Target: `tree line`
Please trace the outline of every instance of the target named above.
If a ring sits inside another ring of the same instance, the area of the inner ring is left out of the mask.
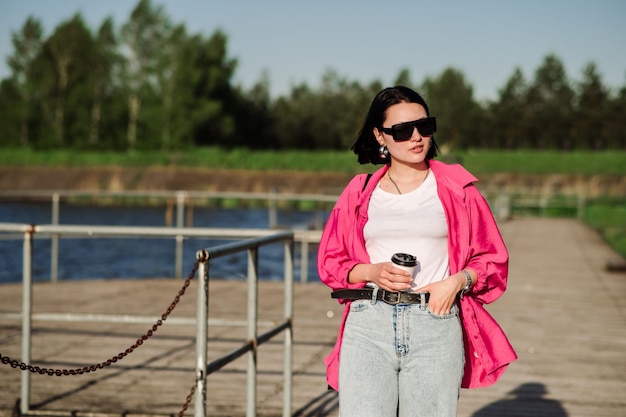
[[[92,33],[79,13],[60,24],[45,38],[40,20],[30,16],[12,36],[13,52],[7,59],[11,74],[0,83],[0,146],[39,149],[64,148],[91,150],[179,150],[200,146],[245,147],[252,149],[295,149],[344,150],[352,145],[373,96],[385,86],[379,79],[365,84],[341,76],[333,69],[326,70],[317,89],[304,84],[294,85],[288,94],[275,98],[270,97],[267,74],[249,89],[232,84],[238,61],[228,55],[227,35],[218,29],[209,36],[188,33],[184,24],[174,24],[161,6],[154,6],[150,0],[139,0],[127,21],[117,28],[110,16]],[[414,84],[408,69],[401,70],[392,84],[408,85],[424,95],[438,121],[438,143],[446,150],[476,148],[590,150],[626,149],[626,84],[614,90],[605,86],[596,64],[589,61],[577,82],[571,81],[560,58],[548,53],[530,80],[516,67],[494,100],[478,102],[474,97],[472,85],[460,70],[449,66],[436,76]]]

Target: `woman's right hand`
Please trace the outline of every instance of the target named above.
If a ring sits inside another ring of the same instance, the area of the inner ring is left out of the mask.
[[[384,262],[373,264],[357,264],[350,272],[348,279],[349,283],[367,282],[371,282],[375,284],[379,287],[387,291],[397,292],[406,290],[410,288],[412,277],[405,270],[394,267],[393,262]]]

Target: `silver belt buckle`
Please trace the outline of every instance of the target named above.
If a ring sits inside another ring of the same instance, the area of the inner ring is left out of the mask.
[[[396,305],[400,303],[400,297],[401,293],[399,292],[391,292],[385,291],[384,295],[383,293],[383,298],[385,302],[391,305]],[[390,297],[395,297],[395,300],[390,299]],[[386,298],[386,295],[390,295],[388,296]]]

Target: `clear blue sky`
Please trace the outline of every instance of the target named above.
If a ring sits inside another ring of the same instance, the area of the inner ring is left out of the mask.
[[[365,83],[377,80],[390,85],[403,67],[409,69],[414,84],[420,83],[428,76],[438,76],[448,65],[460,69],[473,86],[475,99],[495,98],[516,67],[520,67],[529,81],[534,77],[534,72],[550,52],[562,59],[571,81],[579,81],[585,65],[592,61],[596,63],[605,85],[616,88],[626,85],[626,0],[508,0],[442,1],[296,0],[153,0],[153,4],[162,5],[174,23],[185,23],[189,32],[209,35],[219,28],[228,35],[228,54],[239,61],[233,82],[249,87],[259,80],[264,71],[268,72],[273,96],[289,92],[292,86],[304,82],[313,87],[318,86],[324,72],[332,68],[342,77]],[[11,34],[19,29],[30,14],[41,20],[47,37],[58,24],[79,12],[94,32],[107,16],[112,16],[118,28],[127,20],[138,0],[0,0],[0,79],[10,75],[5,60],[12,53]]]

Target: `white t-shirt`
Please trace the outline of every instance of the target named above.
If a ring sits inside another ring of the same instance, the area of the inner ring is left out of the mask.
[[[416,189],[408,193],[399,195],[384,191],[379,186],[375,188],[371,197],[368,210],[368,221],[364,228],[365,245],[372,263],[389,262],[394,253],[399,252],[411,254],[417,257],[418,264],[414,276],[414,282],[409,291],[413,291],[429,283],[442,280],[449,276],[448,259],[448,230],[443,206],[437,195],[437,186],[434,174],[431,170],[424,182]]]

